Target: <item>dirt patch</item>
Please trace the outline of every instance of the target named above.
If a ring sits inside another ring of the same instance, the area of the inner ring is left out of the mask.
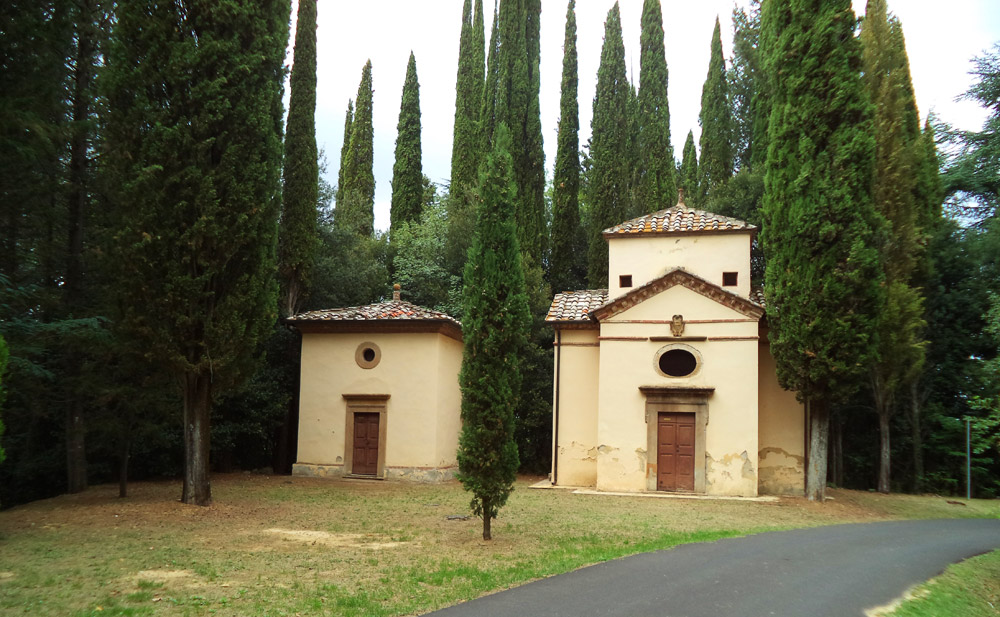
[[[272,528],[264,530],[264,533],[294,541],[314,545],[319,545],[344,548],[349,547],[372,549],[379,549],[392,548],[409,544],[409,542],[384,541],[376,535],[370,534],[346,533],[333,533],[309,530],[295,530]]]
[[[3,581],[11,579],[15,577],[15,573],[14,572],[4,571],[0,571],[0,581]]]
[[[194,572],[187,570],[145,570],[137,573],[134,577],[137,580],[164,583],[175,580],[189,578],[194,576]]]

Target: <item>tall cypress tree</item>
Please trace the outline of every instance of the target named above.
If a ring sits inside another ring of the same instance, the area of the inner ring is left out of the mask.
[[[550,279],[554,290],[568,290],[577,289],[583,285],[585,270],[583,256],[584,243],[580,221],[579,202],[580,176],[579,145],[578,72],[576,42],[577,34],[575,10],[575,0],[569,0],[566,17],[566,21],[557,149],[553,191],[552,249],[550,263]]]
[[[830,402],[856,391],[875,353],[877,338],[875,311],[880,305],[881,269],[876,245],[881,239],[881,222],[872,202],[872,168],[875,148],[870,106],[861,81],[861,49],[852,32],[856,22],[849,0],[829,0],[811,12],[793,8],[793,0],[769,0],[763,7],[762,37],[772,42],[763,46],[766,72],[775,77],[771,91],[771,113],[763,211],[762,243],[768,263],[765,280],[771,346],[781,386],[793,390],[809,407],[810,441],[806,491],[809,499],[824,499]]]
[[[142,352],[174,374],[182,389],[185,456],[183,502],[206,505],[212,501],[209,480],[209,425],[213,396],[235,381],[247,366],[258,342],[268,334],[276,316],[275,250],[281,178],[283,68],[290,13],[288,0],[271,0],[245,5],[200,2],[194,11],[189,5],[138,0],[118,4],[117,20],[104,74],[108,105],[104,159],[112,192],[116,231],[109,245],[117,271],[115,288],[125,323],[143,345]],[[239,79],[214,79],[219,75],[240,75]]]
[[[372,115],[373,101],[372,78],[372,67],[370,59],[364,66],[355,104],[356,105],[351,130],[351,136],[344,164],[343,186],[338,190],[342,199],[337,204],[334,222],[339,227],[351,230],[360,236],[372,236],[374,229],[374,204],[375,182],[373,172],[373,130]]]
[[[542,148],[539,99],[540,81],[540,0],[500,0],[496,55],[496,80],[495,101],[486,108],[493,107],[493,122],[507,124],[512,141],[511,152],[514,160],[515,180],[518,186],[518,200],[514,205],[518,234],[522,249],[535,265],[541,265],[545,246],[544,227],[544,154]],[[483,125],[488,129],[489,119]]]
[[[911,285],[921,250],[915,203],[916,183],[916,156],[923,154],[921,144],[906,55],[901,36],[894,33],[889,21],[885,0],[868,0],[860,38],[863,47],[864,81],[874,106],[874,117],[876,152],[873,182],[874,203],[888,224],[889,238],[881,247],[881,261],[885,275],[885,302],[879,317],[879,358],[871,367],[871,381],[880,434],[878,490],[887,494],[890,489],[890,419],[896,409],[896,394],[919,374],[924,357],[922,337],[923,322],[923,299],[918,290]]]
[[[683,150],[682,157],[682,161],[679,174],[678,185],[683,189],[686,196],[685,201],[694,201],[698,192],[698,167],[697,152],[693,136],[693,131],[689,131]]]
[[[729,102],[725,63],[721,42],[721,32],[720,23],[717,17],[712,37],[710,62],[707,76],[703,88],[699,121],[702,128],[700,140],[699,191],[693,196],[695,205],[703,206],[707,204],[708,196],[716,185],[729,179],[732,175],[732,164],[733,160],[732,147],[733,139],[732,114]]]
[[[670,137],[670,118],[667,94],[668,72],[665,57],[664,36],[660,0],[644,0],[640,41],[640,83],[638,98],[640,116],[638,161],[641,168],[641,174],[638,198],[642,212],[652,212],[675,205],[677,198],[673,149]]]
[[[761,106],[763,99],[763,78],[760,65],[760,0],[751,0],[748,11],[741,7],[734,8],[733,13],[734,36],[733,41],[733,54],[728,78],[733,122],[734,170],[742,171],[757,167],[763,168],[763,162],[766,157],[766,130],[759,144],[755,130],[758,114],[763,112]]]
[[[514,438],[515,410],[518,404],[522,381],[520,357],[526,344],[530,319],[521,254],[513,219],[513,205],[517,197],[512,158],[508,152],[511,142],[505,123],[496,126],[494,150],[487,159],[480,181],[482,199],[476,233],[464,273],[463,318],[464,352],[459,380],[462,392],[462,427],[458,450],[459,478],[466,490],[472,493],[471,507],[476,515],[483,518],[483,540],[491,540],[491,523],[511,493],[519,463],[518,451]]]
[[[487,64],[484,82],[479,122],[480,138],[478,155],[482,161],[493,150],[493,136],[497,120],[497,105],[500,73],[498,59],[500,37],[499,32],[499,8],[495,3],[490,41],[487,47]]]
[[[284,181],[282,214],[280,219],[278,260],[283,289],[283,309],[286,316],[296,313],[301,298],[307,293],[310,272],[317,253],[319,241],[316,227],[319,184],[318,154],[315,135],[316,80],[316,0],[299,0],[294,52],[294,63],[289,81],[290,91],[283,176]]]
[[[608,268],[608,254],[607,243],[601,234],[602,230],[627,219],[629,211],[629,183],[632,171],[628,162],[628,99],[631,90],[627,79],[619,7],[617,1],[608,14],[598,74],[597,88],[593,102],[592,132],[590,153],[592,162],[589,178],[591,201],[591,223],[588,232],[588,284],[600,288],[607,284]]]
[[[404,83],[398,125],[393,173],[390,224],[391,231],[397,230],[403,222],[416,222],[420,220],[423,203],[423,180],[421,156],[421,125],[419,95],[415,56],[411,51]]]
[[[340,156],[340,162],[338,170],[338,183],[336,189],[335,202],[340,203],[343,199],[344,176],[346,167],[347,155],[350,145],[351,132],[353,127],[354,111],[353,100],[349,99],[347,109],[345,116],[345,123],[343,137],[343,141]]]
[[[459,195],[464,189],[474,185],[478,181],[477,174],[479,140],[478,129],[478,122],[484,79],[484,54],[482,8],[482,0],[476,0],[476,15],[473,17],[471,0],[465,0],[463,11],[455,105],[455,110],[451,167],[451,190],[454,195]]]

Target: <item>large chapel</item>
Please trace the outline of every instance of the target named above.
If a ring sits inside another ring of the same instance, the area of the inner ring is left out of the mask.
[[[768,342],[763,293],[751,285],[751,243],[758,228],[742,221],[686,207],[681,196],[678,205],[621,223],[603,231],[609,255],[607,288],[556,293],[545,320],[554,328],[553,441],[552,484],[628,492],[665,491],[734,496],[804,493],[806,447],[804,410],[793,393],[780,388]]]

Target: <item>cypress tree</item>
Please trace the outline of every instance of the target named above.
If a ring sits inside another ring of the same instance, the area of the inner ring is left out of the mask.
[[[714,187],[732,177],[732,146],[733,134],[731,108],[729,103],[725,64],[721,42],[721,32],[720,23],[717,17],[712,37],[710,62],[707,76],[703,88],[699,123],[702,128],[700,140],[699,189],[694,196],[694,203],[700,206],[706,206],[709,195]]]
[[[628,123],[628,99],[631,90],[627,80],[619,7],[617,1],[608,14],[598,74],[597,88],[593,102],[592,132],[590,153],[592,164],[589,177],[591,201],[591,223],[588,232],[588,281],[591,286],[600,287],[607,285],[608,254],[607,244],[601,234],[602,230],[627,219],[629,212],[629,183],[631,176],[628,155],[629,146]]]
[[[553,190],[552,250],[550,264],[550,278],[554,290],[577,290],[584,282],[583,240],[579,209],[580,170],[579,151],[578,68],[576,37],[575,0],[569,0],[566,17],[564,52],[556,159]]]
[[[514,438],[515,412],[519,399],[522,379],[520,358],[526,344],[530,318],[520,251],[513,219],[513,205],[517,197],[512,158],[508,152],[511,142],[505,123],[498,123],[494,137],[495,147],[487,159],[480,181],[482,199],[475,237],[464,272],[463,313],[463,360],[459,379],[462,392],[462,428],[458,448],[459,478],[466,490],[472,493],[471,508],[476,515],[483,518],[483,540],[491,540],[491,523],[511,493],[519,463],[518,451]]]
[[[138,0],[118,4],[114,34],[103,75],[108,105],[104,151],[116,229],[108,247],[115,265],[117,302],[129,331],[141,342],[141,352],[173,374],[182,389],[185,456],[183,502],[206,505],[212,501],[209,480],[209,423],[213,397],[244,374],[258,343],[268,334],[276,316],[275,252],[281,179],[284,61],[290,13],[288,0],[269,0],[246,5],[203,3],[190,12],[179,4]],[[239,79],[215,79],[220,75],[240,75]]]
[[[916,156],[922,153],[905,49],[897,22],[897,35],[890,24],[885,0],[868,0],[860,38],[863,50],[864,80],[874,106],[874,118],[876,150],[873,183],[874,204],[888,223],[889,240],[881,246],[881,261],[885,275],[885,302],[879,317],[879,357],[871,369],[871,381],[880,434],[878,490],[887,494],[890,489],[890,420],[896,408],[897,393],[919,373],[924,358],[923,327],[923,298],[916,288],[911,285],[921,250],[915,203],[916,183]]]
[[[545,245],[544,230],[544,155],[542,148],[539,99],[540,81],[539,69],[540,57],[540,0],[500,0],[498,31],[496,43],[496,80],[495,101],[485,106],[493,109],[493,122],[507,124],[512,142],[511,151],[514,161],[515,180],[518,186],[518,200],[514,205],[517,228],[521,247],[533,264],[541,264]],[[488,118],[483,124],[488,127]]]
[[[686,139],[682,155],[682,161],[680,170],[678,183],[688,197],[684,200],[695,198],[698,192],[698,167],[697,152],[693,136],[693,131],[690,131]]]
[[[473,18],[471,0],[465,0],[463,9],[458,71],[456,89],[455,112],[451,166],[451,189],[453,194],[459,195],[463,189],[474,185],[477,181],[477,151],[479,147],[478,122],[484,79],[484,53],[482,7],[482,0],[476,0],[476,13]]]
[[[856,391],[875,354],[877,333],[874,311],[879,307],[882,276],[876,245],[882,235],[880,219],[872,202],[872,168],[875,150],[871,110],[861,79],[861,49],[852,31],[856,22],[849,0],[829,0],[811,12],[792,8],[793,0],[769,0],[763,7],[762,31],[765,71],[776,77],[771,85],[771,114],[764,191],[762,242],[768,265],[765,278],[771,349],[776,361],[779,382],[808,405],[810,424],[810,454],[807,466],[807,496],[817,501],[825,497],[829,403]]]
[[[342,200],[338,202],[334,220],[338,227],[351,230],[360,236],[371,236],[374,231],[374,204],[375,182],[373,172],[373,134],[372,113],[373,101],[372,78],[372,66],[369,59],[364,66],[356,100],[350,140],[344,164],[343,186],[339,190]]]
[[[763,162],[766,157],[766,130],[758,143],[755,127],[758,114],[762,113],[761,106],[763,98],[763,76],[760,69],[760,0],[751,0],[748,11],[741,7],[733,8],[734,37],[733,42],[733,54],[728,78],[733,122],[734,170],[741,171],[759,167],[762,172]]]
[[[335,201],[338,204],[342,202],[343,198],[344,177],[347,159],[347,154],[349,150],[351,133],[354,115],[353,100],[349,99],[345,119],[344,134],[340,157],[340,161],[338,173],[338,183],[336,188]]]
[[[638,163],[641,169],[641,175],[638,198],[641,212],[652,212],[675,205],[677,198],[673,150],[670,137],[670,120],[667,94],[668,72],[665,57],[664,36],[660,0],[644,0],[640,41],[640,83],[638,98],[640,118]]]
[[[0,334],[0,410],[2,410],[5,397],[5,391],[3,387],[4,378],[9,356],[9,350],[4,337]],[[4,425],[0,417],[0,444],[2,444],[2,439],[4,432]],[[0,465],[5,459],[5,450],[0,446]]]
[[[294,63],[289,80],[290,92],[283,175],[282,212],[280,219],[278,259],[283,288],[283,309],[286,315],[294,314],[307,290],[311,268],[315,260],[319,241],[316,227],[319,184],[318,154],[315,134],[316,79],[316,0],[299,0],[294,52]]]
[[[395,232],[403,222],[418,222],[422,211],[423,201],[423,178],[421,158],[421,130],[419,94],[415,57],[411,50],[404,84],[398,124],[393,174],[390,219],[390,229]]]
[[[493,143],[493,135],[497,121],[496,114],[496,109],[499,87],[499,69],[498,58],[500,37],[499,32],[499,14],[498,5],[495,4],[490,40],[487,50],[487,65],[484,83],[479,125],[480,135],[479,157],[482,161],[492,151]]]

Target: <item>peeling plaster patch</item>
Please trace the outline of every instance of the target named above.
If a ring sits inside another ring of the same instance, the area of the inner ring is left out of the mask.
[[[343,462],[343,457],[341,456],[337,456],[335,460],[336,463],[338,464],[342,464]]]
[[[732,493],[744,495],[751,495],[756,491],[757,477],[752,463],[746,451],[739,454],[731,453],[724,456],[720,459],[715,459],[706,451],[706,491],[713,486],[719,486],[720,493],[727,494]]]
[[[805,474],[804,467],[804,457],[791,454],[781,448],[769,447],[761,450],[759,456],[759,491],[767,494],[788,495],[802,495],[804,491]]]
[[[386,468],[386,478],[404,480],[413,482],[430,483],[436,483],[454,479],[456,470],[454,467],[432,468],[400,468]]]
[[[638,464],[638,470],[642,473],[646,473],[647,469],[647,454],[646,449],[641,447],[636,449],[635,453],[636,452]]]
[[[617,451],[618,449],[611,446],[605,445],[600,445],[597,449],[600,454],[608,454]]]

